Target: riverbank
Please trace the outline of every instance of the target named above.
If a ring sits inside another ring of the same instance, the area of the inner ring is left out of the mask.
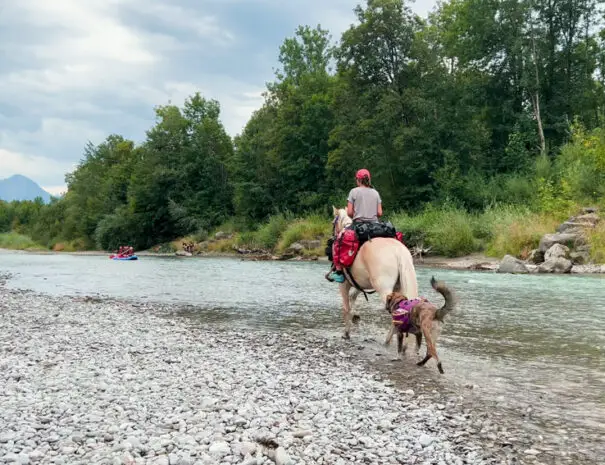
[[[0,460],[5,463],[122,464],[311,463],[339,464],[358,463],[488,463],[502,456],[512,457],[517,453],[511,444],[487,449],[472,437],[474,419],[457,411],[454,405],[437,405],[409,391],[402,392],[364,368],[323,338],[300,334],[245,333],[193,325],[190,319],[164,318],[173,312],[169,307],[84,298],[54,298],[26,292],[8,290],[0,286],[0,310],[2,314],[0,404],[4,422],[0,428]],[[540,452],[532,450],[525,455],[533,460]],[[494,435],[499,426],[492,425]]]
[[[426,267],[456,270],[492,271],[498,268],[499,260],[480,254],[474,254],[464,257],[453,258],[433,256],[425,257],[415,260],[415,266],[420,267]],[[172,257],[177,256],[182,259],[211,258],[225,258],[258,261],[314,261],[323,262],[329,265],[329,259],[325,256],[309,257],[300,256],[285,259],[281,257],[262,254],[245,254],[221,252],[208,252],[188,255],[182,254],[153,252],[147,251],[141,251],[136,254],[141,257]],[[60,252],[48,250],[22,250],[18,251],[0,248],[0,252],[7,253],[15,253],[45,255],[101,256],[108,256],[107,252],[97,251]]]
[[[29,404],[77,410],[74,420],[70,412],[57,428],[72,427],[85,413],[69,404],[70,394],[54,394],[53,389],[74,392],[73,400],[104,395],[82,388],[104,382],[110,403],[117,399],[117,409],[126,409],[127,420],[110,411],[116,422],[131,423],[149,437],[157,426],[148,424],[145,412],[169,417],[173,412],[151,404],[148,389],[158,383],[169,405],[189,404],[196,395],[227,398],[226,389],[241,403],[257,392],[239,388],[239,383],[255,383],[262,388],[270,378],[278,384],[264,394],[275,396],[266,405],[294,397],[307,402],[315,390],[318,397],[356,410],[355,415],[336,407],[337,431],[326,432],[323,424],[314,432],[333,441],[320,447],[331,447],[338,441],[337,432],[355,432],[355,424],[369,424],[357,434],[379,436],[379,415],[395,414],[395,424],[417,424],[428,436],[445,429],[457,455],[465,459],[469,453],[480,451],[486,461],[470,459],[468,463],[524,463],[589,465],[604,451],[599,420],[602,405],[598,399],[600,349],[588,343],[558,352],[573,339],[555,330],[542,330],[553,322],[542,316],[558,298],[533,307],[534,285],[521,283],[537,278],[517,279],[509,276],[444,272],[444,279],[458,291],[464,303],[448,322],[439,346],[447,372],[441,377],[433,365],[418,369],[413,352],[404,361],[392,362],[393,350],[381,347],[386,323],[375,299],[360,303],[362,320],[350,341],[342,341],[339,303],[334,290],[312,271],[315,266],[241,262],[233,260],[144,260],[132,267],[97,258],[31,256],[31,267],[24,267],[27,256],[5,256],[7,268],[16,273],[7,285],[22,289],[47,289],[58,298],[12,291],[0,292],[0,391]],[[567,323],[576,334],[577,323],[602,305],[593,280],[578,279],[570,298],[592,301],[592,308],[568,316]],[[234,384],[198,387],[195,394],[187,384],[204,378],[206,373]],[[601,342],[598,320],[582,334],[596,345]],[[366,376],[380,382],[379,387],[348,393],[349,387],[364,385]],[[225,285],[224,277],[239,274],[251,277],[236,287]],[[298,287],[282,286],[284,269],[288,269]],[[511,334],[502,330],[523,320],[523,330]],[[502,314],[497,329],[486,318],[495,312]],[[300,418],[297,411],[287,411],[286,423]],[[366,449],[354,447],[341,435],[344,446],[356,453]],[[196,420],[186,427],[197,431],[205,420]],[[101,296],[121,296],[129,301],[102,300]],[[381,385],[392,388],[392,396],[383,397]],[[368,416],[364,403],[381,411]],[[388,443],[400,443],[402,432],[397,438],[387,434]],[[60,373],[42,363],[59,362]],[[96,410],[96,399],[85,403],[85,408]],[[519,312],[514,303],[518,300],[528,302]],[[106,463],[110,461],[68,461],[64,463]],[[178,279],[167,282],[165,278],[177,270]],[[428,283],[429,271],[421,271],[423,283]],[[322,463],[309,457],[296,463]],[[8,411],[0,393],[0,412]],[[19,428],[32,423],[27,415]],[[415,463],[429,463],[417,455]],[[302,379],[310,383],[287,384]],[[105,429],[104,423],[90,428]],[[523,335],[530,331],[531,343]]]
[[[566,235],[578,229],[576,236],[582,235],[576,250],[569,241],[563,242],[572,248],[563,254],[575,268],[574,273],[596,273],[594,264],[605,263],[605,223],[600,221],[597,207],[588,208],[571,205],[557,213],[537,212],[525,207],[502,205],[473,213],[452,206],[444,205],[440,207],[429,206],[417,214],[394,213],[388,218],[403,235],[405,243],[416,259],[416,264],[461,270],[495,270],[497,263],[506,256],[511,256],[532,265],[540,265],[539,259],[547,252],[540,250],[543,239],[565,229]],[[191,235],[153,246],[138,254],[142,256],[168,256],[237,257],[249,260],[325,260],[326,241],[332,235],[331,224],[327,215],[314,214],[300,217],[287,214],[277,214],[260,224],[244,224],[241,220],[233,219],[211,231],[201,230]],[[0,233],[0,248],[40,251],[45,250],[67,253],[81,253],[95,248],[95,241],[90,238],[73,239],[69,241],[53,240],[44,242],[44,247],[26,235],[14,233]],[[112,248],[123,242],[116,240]]]
[[[476,271],[493,272],[497,270],[501,260],[481,254],[472,254],[467,256],[452,258],[440,256],[431,256],[414,259],[414,265],[418,268],[431,268],[464,271]],[[264,254],[240,254],[236,252],[202,252],[194,254],[183,254],[168,252],[164,253],[145,251],[137,252],[138,257],[177,257],[181,259],[221,258],[254,261],[290,261],[321,262],[329,266],[329,259],[325,256],[315,256],[311,257],[299,256],[286,258]],[[97,251],[60,252],[47,250],[13,250],[0,248],[0,253],[15,253],[45,255],[101,256],[108,256],[107,252]],[[579,265],[572,268],[572,273],[578,275],[584,274],[589,275],[605,273],[605,266],[596,268],[590,265]]]

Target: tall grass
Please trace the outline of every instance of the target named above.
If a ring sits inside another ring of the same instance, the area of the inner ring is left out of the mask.
[[[556,215],[543,214],[531,212],[528,208],[517,206],[504,206],[496,208],[489,209],[482,215],[483,225],[489,233],[489,238],[485,251],[487,255],[499,258],[507,254],[522,258],[526,258],[533,249],[537,248],[543,235],[554,232],[560,221]]]
[[[537,247],[542,236],[548,233],[553,233],[567,212],[547,213],[537,213],[529,207],[514,205],[498,205],[490,207],[481,213],[470,213],[464,209],[451,204],[439,205],[430,205],[418,214],[410,214],[405,212],[393,213],[388,218],[404,236],[404,241],[408,247],[420,245],[426,248],[431,248],[431,254],[449,257],[457,257],[479,252],[499,258],[507,254],[523,258],[527,256],[531,250]],[[304,217],[296,217],[290,214],[281,214],[272,217],[256,229],[237,232],[229,225],[217,229],[234,234],[232,238],[212,241],[208,245],[208,250],[215,252],[232,252],[234,247],[266,250],[270,252],[283,253],[295,242],[306,240],[321,240],[321,246],[311,250],[305,250],[305,255],[322,255],[325,241],[331,234],[331,222],[328,216],[315,214]],[[601,250],[604,256],[600,261],[605,261],[605,228],[595,231],[592,238],[595,250]]]
[[[7,233],[0,233],[0,248],[16,250],[42,250],[45,248],[35,242],[27,236],[13,232]]]
[[[476,220],[474,216],[462,209],[451,206],[447,206],[440,208],[429,206],[421,213],[413,216],[405,213],[394,214],[391,219],[396,228],[404,233],[404,240],[408,246],[416,246],[431,247],[431,253],[451,257],[463,256],[481,250],[481,242],[474,234],[473,226]]]
[[[605,223],[601,222],[595,229],[589,232],[588,237],[588,242],[590,246],[591,260],[596,263],[605,263]]]
[[[284,253],[293,243],[303,240],[323,240],[329,236],[331,232],[330,219],[316,213],[300,219],[289,213],[283,213],[274,216],[255,230],[251,230],[233,233],[233,238],[210,242],[207,249],[214,252],[228,252],[233,250],[234,246],[252,250],[259,249]],[[218,230],[225,231],[229,229],[221,226]],[[320,253],[319,247],[314,253]]]
[[[277,251],[282,252],[296,242],[303,240],[322,240],[326,238],[331,234],[332,228],[329,218],[318,214],[314,214],[303,219],[296,220],[288,225],[277,244]]]
[[[256,231],[245,238],[240,239],[247,239],[256,248],[273,249],[278,243],[282,235],[289,225],[294,219],[292,215],[288,214],[279,214],[270,218],[268,222],[263,225]]]

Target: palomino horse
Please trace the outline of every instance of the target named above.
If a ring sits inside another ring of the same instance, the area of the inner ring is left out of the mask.
[[[374,238],[362,244],[352,265],[348,271],[360,288],[366,291],[375,290],[380,296],[384,308],[387,296],[393,291],[402,292],[409,300],[418,297],[418,287],[416,274],[411,254],[405,245],[395,238]],[[350,291],[353,287],[348,279],[339,285],[343,301],[344,339],[350,339],[351,317],[351,310],[360,292],[356,288],[350,296]],[[346,210],[333,207],[334,217],[334,234],[336,238],[344,228],[352,224],[352,220],[347,214]]]

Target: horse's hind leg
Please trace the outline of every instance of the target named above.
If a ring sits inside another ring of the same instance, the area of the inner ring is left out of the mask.
[[[351,319],[352,323],[356,324],[358,323],[360,319],[360,315],[355,312],[354,309],[356,302],[357,298],[360,294],[361,293],[358,289],[354,289],[350,296],[349,302],[350,302],[351,315]]]

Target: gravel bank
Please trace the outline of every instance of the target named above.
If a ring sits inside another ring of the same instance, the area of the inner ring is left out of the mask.
[[[415,464],[514,463],[483,459],[482,447],[462,432],[472,430],[468,416],[448,411],[448,406],[426,403],[411,391],[401,392],[349,359],[323,339],[307,335],[279,335],[254,332],[243,333],[198,327],[186,319],[166,318],[169,308],[88,299],[56,298],[5,289],[0,283],[0,463],[23,464],[266,464]]]

